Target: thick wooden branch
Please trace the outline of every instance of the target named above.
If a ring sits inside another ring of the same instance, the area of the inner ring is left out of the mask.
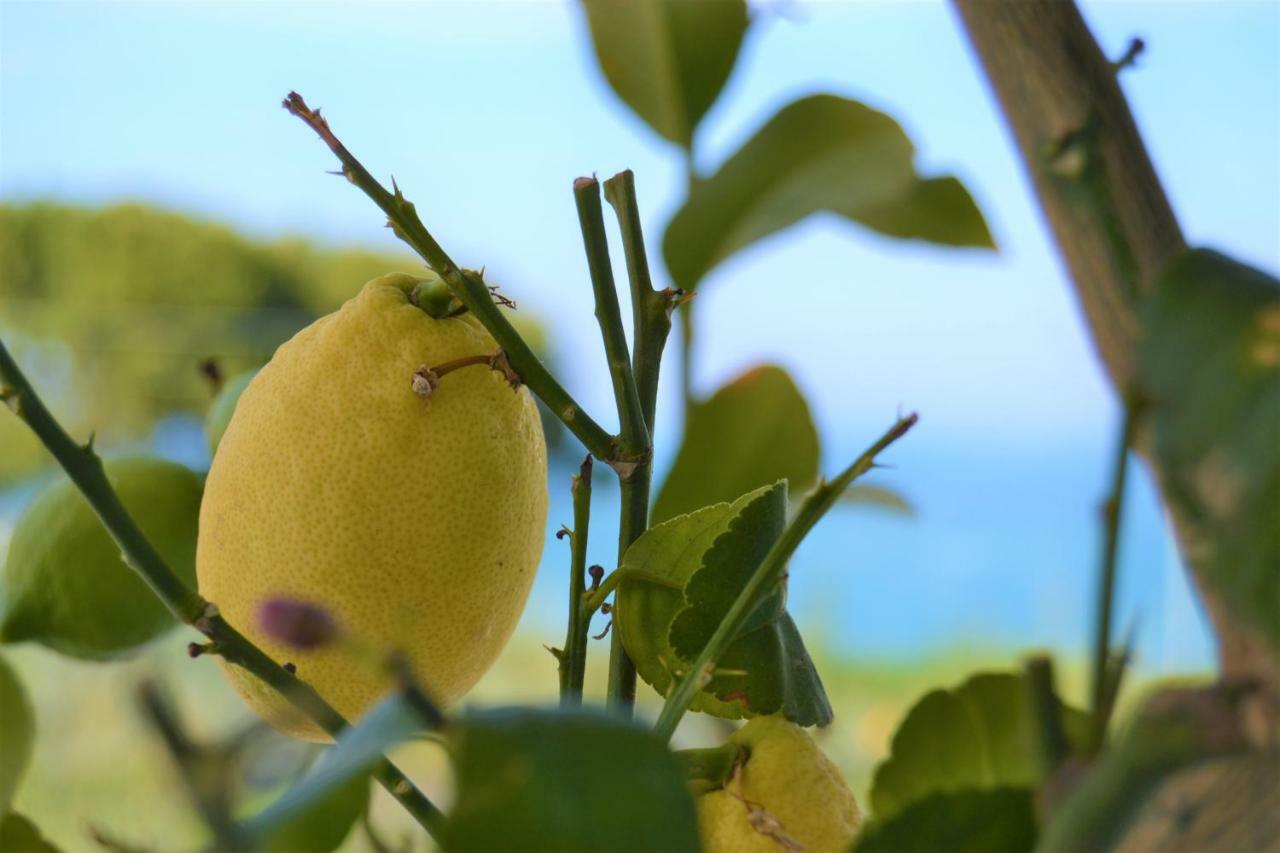
[[[952,0],[996,95],[1070,275],[1100,357],[1122,399],[1134,389],[1139,331],[1137,313],[1140,297],[1154,288],[1159,272],[1187,246],[1116,78],[1136,51],[1113,63],[1101,52],[1073,0]],[[1174,518],[1175,532],[1218,636],[1220,673],[1227,680],[1259,680],[1280,696],[1280,666],[1262,635],[1234,621],[1204,582],[1192,548],[1199,535],[1187,519]],[[1135,447],[1151,463],[1149,437],[1139,430]]]
[[[1117,81],[1118,65],[1104,56],[1073,2],[1066,0],[953,0],[1015,137],[1038,198],[1072,278],[1099,353],[1117,387],[1128,388],[1134,375],[1135,296],[1151,288],[1159,272],[1186,244]]]

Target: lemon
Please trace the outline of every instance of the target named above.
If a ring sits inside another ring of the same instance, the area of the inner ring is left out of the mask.
[[[859,830],[863,815],[836,767],[829,761],[806,731],[778,716],[756,717],[728,738],[747,753],[746,761],[724,787],[701,795],[697,798],[700,832],[706,853],[774,853],[803,850],[812,853],[844,853]]]
[[[240,396],[259,370],[255,368],[238,374],[227,380],[219,390],[206,415],[205,428],[208,445],[211,454],[215,452],[223,434],[233,414]]]
[[[66,655],[88,659],[108,659],[132,651],[176,623],[174,619],[137,574],[122,559],[121,553],[82,494],[64,477],[43,490],[20,519],[12,537],[0,585],[0,639],[6,642],[36,641]],[[183,466],[152,457],[126,457],[105,461],[104,470],[122,504],[170,567],[187,583],[194,582],[194,558],[201,489],[200,476]]]
[[[371,281],[337,312],[319,319],[282,346],[243,392],[214,458],[201,510],[197,571],[200,590],[228,620],[279,661],[295,663],[299,675],[348,718],[357,717],[391,685],[387,673],[343,644],[302,651],[271,640],[256,622],[257,609],[272,598],[295,598],[325,607],[347,635],[365,647],[402,652],[431,696],[446,706],[462,697],[491,665],[509,638],[526,601],[543,545],[547,510],[546,448],[534,399],[526,388],[512,389],[500,372],[473,365],[445,374],[429,396],[424,396],[419,369],[498,350],[495,341],[471,315],[436,320],[410,302],[409,295],[424,279],[392,273]],[[327,739],[269,688],[239,668],[224,667],[233,685],[256,711],[285,733],[311,740]]]

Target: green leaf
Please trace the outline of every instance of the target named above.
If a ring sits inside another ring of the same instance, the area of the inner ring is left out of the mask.
[[[10,812],[0,819],[0,851],[7,853],[60,853],[59,849],[43,838],[38,829],[29,819],[15,812]]]
[[[22,776],[31,756],[35,731],[34,716],[32,708],[23,685],[5,658],[0,655],[0,816],[4,815],[9,809]]]
[[[693,406],[689,412],[684,437],[673,466],[654,503],[651,522],[655,524],[718,502],[731,501],[754,489],[786,478],[794,495],[805,490],[818,478],[820,444],[806,401],[785,370],[768,364],[749,370],[719,389],[712,397]]]
[[[592,709],[546,710],[514,708],[470,713],[450,733],[456,772],[457,801],[450,818],[443,846],[446,851],[488,851],[511,850],[556,853],[592,853],[604,849],[623,851],[666,851],[695,853],[699,849],[694,805],[677,760],[651,732],[633,722]]]
[[[694,186],[684,206],[675,215],[663,239],[667,268],[678,286],[691,291],[711,269],[736,252],[819,211],[829,211],[890,237],[918,239],[953,246],[995,247],[986,223],[964,186],[953,177],[923,178],[914,170],[914,147],[896,120],[858,102],[828,94],[805,97],[784,107],[712,176]],[[799,286],[802,281],[789,281],[783,286]]]
[[[748,20],[745,0],[582,0],[597,59],[608,82],[623,101],[664,138],[690,149],[696,126],[718,96],[734,66]]]
[[[348,829],[361,812],[367,796],[367,778],[373,766],[388,748],[413,736],[424,727],[421,718],[401,694],[396,693],[381,701],[354,726],[339,735],[334,746],[325,753],[311,772],[272,804],[244,824],[247,834],[266,841],[273,850],[277,839],[287,840],[310,831],[304,824],[315,822],[321,811],[332,809],[339,813],[326,817],[324,826],[314,828],[324,841],[338,832],[343,821]],[[336,840],[339,844],[347,831],[342,831]],[[358,800],[361,808],[354,808]]]
[[[1030,789],[1000,787],[987,790],[971,790],[932,794],[913,803],[888,821],[874,821],[862,832],[852,849],[852,853],[902,853],[906,851],[947,851],[951,853],[1026,853],[1035,845],[1037,829],[1033,798]]]
[[[907,714],[892,739],[890,755],[875,771],[870,798],[875,819],[887,820],[904,811],[908,806],[933,794],[1006,787],[1031,788],[1041,780],[1038,731],[1028,683],[1022,674],[984,673],[973,676],[954,690],[935,690],[925,695]],[[1083,737],[1088,722],[1083,712],[1063,706],[1063,723],[1069,739],[1078,743]]]
[[[1111,849],[1137,814],[1177,772],[1203,761],[1240,751],[1242,744],[1222,735],[1239,725],[1237,701],[1216,691],[1182,688],[1154,696],[1110,749],[1106,750],[1082,782],[1053,814],[1037,849],[1043,853]],[[1272,754],[1273,768],[1280,770]],[[1195,798],[1204,797],[1203,789]]]
[[[698,654],[749,577],[782,532],[786,515],[786,486],[781,482],[752,491],[730,504],[717,504],[650,528],[625,552],[614,612],[615,628],[642,678],[664,697]],[[826,724],[831,718],[831,709],[820,680],[794,624],[785,610],[785,587],[763,602],[722,656],[715,677],[694,700],[692,708],[731,719],[780,712],[802,726]]]
[[[1163,275],[1143,315],[1144,340],[1140,355],[1140,376],[1149,404],[1157,459],[1168,496],[1176,511],[1196,530],[1189,552],[1214,592],[1240,621],[1260,629],[1274,649],[1280,649],[1280,472],[1280,285],[1275,278],[1209,250],[1192,250],[1176,259]]]

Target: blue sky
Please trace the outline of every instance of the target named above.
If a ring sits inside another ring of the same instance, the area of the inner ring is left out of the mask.
[[[325,109],[336,130],[376,175],[395,175],[434,233],[457,259],[487,271],[524,305],[551,319],[568,385],[606,421],[611,406],[569,184],[579,174],[635,169],[652,247],[680,197],[679,156],[614,99],[595,67],[579,10],[572,3],[121,3],[0,0],[0,200],[46,197],[97,203],[137,197],[223,220],[259,234],[299,233],[341,243],[395,246],[373,206],[352,187],[323,173],[334,163],[322,145],[277,105],[291,87]],[[953,172],[965,180],[989,218],[1001,252],[943,250],[888,240],[820,216],[719,267],[698,297],[702,327],[696,384],[706,392],[751,363],[775,360],[791,370],[808,396],[827,443],[826,468],[832,470],[906,407],[925,418],[895,477],[923,508],[916,537],[955,560],[951,575],[908,581],[938,585],[1001,564],[989,583],[1005,584],[1018,550],[1036,546],[1008,535],[1007,513],[1041,507],[1028,525],[1048,548],[1071,537],[1083,540],[1045,558],[1089,561],[1116,411],[1008,136],[950,8],[935,2],[781,2],[762,5],[732,79],[701,130],[699,168],[710,170],[792,97],[824,90],[858,98],[895,115],[916,142],[922,172]],[[1135,34],[1148,49],[1122,82],[1183,227],[1193,243],[1214,246],[1273,272],[1280,266],[1280,3],[1220,2],[1085,2],[1083,10],[1107,52],[1117,57]],[[1140,478],[1133,513],[1154,594],[1182,621],[1195,620],[1148,485]],[[1079,611],[1059,606],[1064,590],[1084,590],[1079,574],[1060,567],[1052,583],[1025,582],[1030,615],[1009,624],[1014,636],[1033,636],[1038,622],[1079,623]],[[988,539],[946,538],[949,523],[956,537],[986,522]],[[668,420],[658,439],[669,450],[678,425]],[[1186,643],[1178,631],[1163,629],[1167,643]],[[787,280],[795,268],[807,270],[808,282]],[[1006,558],[984,557],[1003,544]],[[1203,660],[1203,640],[1189,654]]]

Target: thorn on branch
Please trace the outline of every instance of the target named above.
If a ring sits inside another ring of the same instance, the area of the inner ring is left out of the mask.
[[[611,619],[605,626],[605,627],[598,635],[593,635],[593,639],[597,640],[601,640],[605,638],[609,633],[613,623]]]
[[[607,602],[603,602],[600,607],[600,613],[607,615],[612,612],[613,607],[611,603]]]
[[[557,661],[559,663],[563,663],[565,660],[565,653],[562,649],[555,647],[544,645],[543,648],[547,650]]]
[[[566,526],[562,525],[560,529],[555,533],[557,540],[562,540],[566,538],[572,538],[572,531]]]
[[[194,659],[206,654],[216,654],[219,650],[214,642],[203,643],[191,642],[187,646],[187,652],[189,657]]]
[[[1118,73],[1130,67],[1136,67],[1138,59],[1145,49],[1145,43],[1143,39],[1139,37],[1133,37],[1130,42],[1124,54],[1118,59],[1111,63],[1113,73]]]
[[[696,295],[696,293],[679,288],[667,288],[662,291],[662,294],[665,304],[666,315],[670,316],[674,311],[677,308],[692,301]]]
[[[590,591],[594,591],[598,590],[604,575],[604,568],[600,565],[593,565],[588,568],[588,573],[592,581]]]

